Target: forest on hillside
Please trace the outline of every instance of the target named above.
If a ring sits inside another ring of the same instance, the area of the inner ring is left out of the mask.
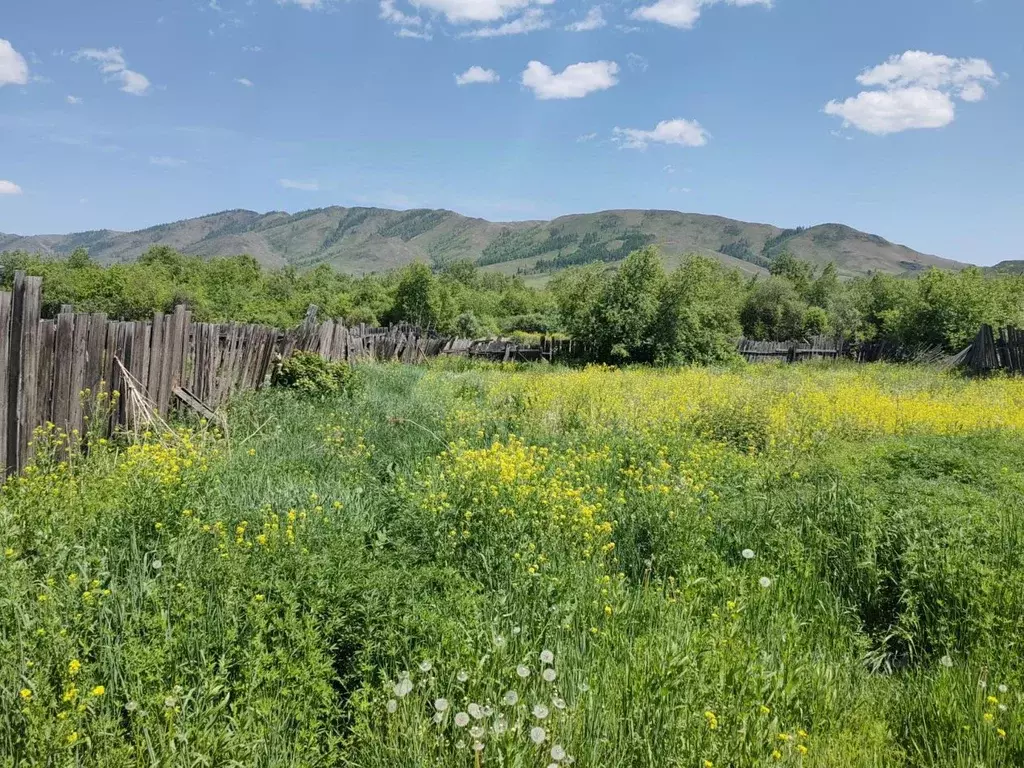
[[[102,267],[83,248],[60,260],[20,251],[0,254],[0,284],[9,288],[16,270],[43,277],[44,314],[51,317],[65,304],[123,319],[142,319],[185,302],[197,320],[253,322],[288,328],[300,322],[309,304],[316,304],[323,315],[354,323],[383,324],[405,320],[443,333],[464,336],[561,333],[590,343],[600,358],[611,361],[684,363],[727,361],[734,353],[734,339],[791,340],[824,333],[852,340],[879,340],[912,349],[940,347],[951,352],[965,347],[982,323],[1024,326],[1024,275],[986,273],[975,267],[956,272],[931,269],[909,278],[881,274],[841,281],[833,264],[818,269],[783,252],[770,260],[770,276],[748,278],[705,256],[689,256],[673,271],[666,273],[653,246],[635,249],[616,270],[603,265],[573,266],[558,273],[545,287],[530,287],[519,277],[484,271],[468,259],[411,265],[395,271],[354,278],[323,264],[310,270],[264,268],[249,255],[204,259],[158,245],[133,262]]]

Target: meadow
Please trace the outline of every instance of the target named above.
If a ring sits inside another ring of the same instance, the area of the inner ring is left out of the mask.
[[[37,462],[0,492],[0,766],[439,766],[906,767],[1024,766],[1024,380],[971,380],[916,367],[822,366],[644,369],[483,366],[443,360],[427,367],[370,364],[356,369],[348,392],[323,398],[274,388],[244,396],[230,405],[230,440],[200,421],[134,441],[93,439],[86,455],[67,456],[53,431],[39,434]]]

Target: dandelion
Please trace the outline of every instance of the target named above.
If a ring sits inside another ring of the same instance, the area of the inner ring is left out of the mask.
[[[494,645],[496,649],[501,650],[505,648],[507,643],[506,639],[501,635],[496,635],[494,638]]]
[[[473,751],[477,752],[481,752],[484,748],[484,744],[479,741],[475,741],[472,746]]]
[[[767,576],[763,576],[759,578],[758,582],[761,587],[766,589],[771,587],[772,583],[771,579]]]
[[[91,695],[98,698],[105,694],[105,687],[102,685],[96,685],[91,691]]]
[[[542,744],[546,739],[547,735],[545,729],[539,726],[536,726],[530,729],[530,738],[532,742],[538,745]]]
[[[555,681],[557,674],[555,669],[551,668],[543,669],[542,677],[545,681],[550,683]]]
[[[997,707],[999,711],[1003,712],[1007,711],[1007,706],[1004,704],[1000,703]]]
[[[428,660],[424,660],[419,664],[419,668],[421,672],[426,673],[430,672],[432,668],[432,663]]]
[[[604,610],[605,615],[607,616],[611,616],[613,612],[613,608],[609,605],[605,605]]]
[[[949,655],[945,655],[940,658],[939,663],[943,666],[950,669],[953,665],[953,661]]]
[[[779,740],[784,742],[788,741],[792,738],[790,734],[786,733],[779,733],[777,737],[778,739]]]
[[[773,750],[772,754],[772,758],[778,761],[782,759],[782,753],[778,750]]]
[[[796,746],[796,748],[800,755],[804,756],[809,752],[808,747],[802,744]]]
[[[519,677],[523,679],[530,677],[530,669],[526,666],[521,664],[516,667],[516,672]]]
[[[464,712],[459,712],[455,715],[454,722],[457,727],[464,727],[469,724],[470,718],[468,713]]]
[[[463,683],[467,682],[469,678],[468,673],[460,670],[456,676],[458,682]]]
[[[549,710],[545,705],[541,704],[537,704],[533,706],[532,711],[533,715],[538,719],[543,719],[547,718],[549,714]]]
[[[517,626],[514,626],[512,630],[512,634],[515,636],[519,635],[522,632],[521,627]]]
[[[509,690],[511,691],[506,692],[503,698],[503,703],[508,706],[513,706],[518,703],[519,699],[517,692]]]
[[[996,688],[999,692],[1004,694],[1008,692],[1008,688],[1005,684],[1001,684]]]
[[[581,692],[585,693],[589,692],[590,688],[589,684],[586,682],[581,682],[579,687]]]
[[[32,689],[24,688],[19,691],[19,695],[22,700],[27,701],[31,700],[33,694]]]
[[[999,703],[997,698],[994,696],[989,695],[986,700],[989,705],[995,705]]]
[[[705,759],[703,762],[703,768],[714,768],[714,763],[710,760]]]
[[[398,700],[391,698],[393,699],[389,699],[386,705],[386,710],[390,715],[396,712],[398,705]]]
[[[566,704],[565,700],[555,695],[552,699],[552,703],[555,708],[560,710],[564,710],[566,708]]]
[[[1002,739],[1005,739],[1007,734],[1005,730],[1001,728],[997,728],[996,731],[998,737]]]
[[[129,712],[133,712],[137,710],[138,706],[137,702],[133,700],[129,700],[125,705],[125,709]]]
[[[560,744],[556,744],[551,747],[550,753],[551,759],[557,762],[562,761],[566,756],[566,751]]]
[[[75,677],[79,672],[81,668],[81,663],[78,659],[73,659],[69,662],[68,669],[68,675],[71,677]]]
[[[436,713],[431,717],[432,722],[438,725],[442,723],[444,718],[441,713]]]
[[[492,730],[495,735],[502,735],[507,731],[508,723],[504,716],[499,715],[492,724]]]
[[[154,570],[160,570],[163,564],[161,559],[153,560],[151,565]]]
[[[413,683],[407,676],[394,685],[394,693],[398,698],[402,698],[409,694],[413,689]]]
[[[478,704],[474,703],[470,703],[467,708],[467,710],[470,716],[477,720],[484,718],[484,713],[482,709]]]
[[[474,725],[469,731],[471,736],[476,739],[482,739],[486,732],[486,728],[482,726],[478,725]]]
[[[989,723],[993,722],[994,718],[994,714],[990,712],[986,712],[983,716],[984,721]]]
[[[554,653],[546,649],[541,652],[540,657],[540,661],[545,664],[554,664]]]
[[[797,730],[797,734],[801,739],[805,739],[808,738],[808,732],[802,729]]]
[[[449,703],[447,699],[443,698],[437,698],[434,702],[435,709],[438,713],[442,713],[446,711],[449,707]]]
[[[72,731],[68,736],[66,740],[69,745],[76,743],[78,739],[78,735],[77,731]]]
[[[747,560],[751,560],[755,558],[755,553],[752,549],[746,548],[741,551],[742,557]]]

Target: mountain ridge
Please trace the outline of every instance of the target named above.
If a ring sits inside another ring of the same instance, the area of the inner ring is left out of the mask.
[[[382,208],[329,206],[295,213],[234,209],[127,232],[104,229],[58,235],[0,235],[0,251],[25,250],[63,258],[78,247],[86,247],[94,259],[107,264],[134,260],[152,245],[167,245],[185,253],[209,257],[247,253],[265,266],[306,268],[325,263],[349,273],[379,272],[417,261],[434,262],[468,258],[489,270],[526,276],[530,281],[543,280],[564,267],[592,263],[615,264],[637,247],[657,244],[669,268],[689,253],[704,253],[750,274],[763,274],[773,258],[783,251],[818,265],[833,262],[842,276],[849,277],[877,272],[898,274],[918,271],[933,266],[958,270],[966,264],[923,253],[837,222],[789,229],[714,215],[650,209],[618,209],[562,216],[549,220],[493,222],[444,209],[391,210]]]

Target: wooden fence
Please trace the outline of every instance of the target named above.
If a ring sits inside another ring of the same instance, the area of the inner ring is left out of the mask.
[[[1011,327],[998,330],[998,339],[992,326],[983,324],[963,359],[965,366],[975,372],[983,373],[1000,370],[1016,374],[1024,373],[1024,331]]]
[[[775,360],[789,362],[796,362],[808,360],[836,360],[845,354],[845,346],[841,340],[823,336],[816,336],[806,341],[790,341],[780,342],[740,339],[737,345],[737,352],[751,363],[765,362]]]

